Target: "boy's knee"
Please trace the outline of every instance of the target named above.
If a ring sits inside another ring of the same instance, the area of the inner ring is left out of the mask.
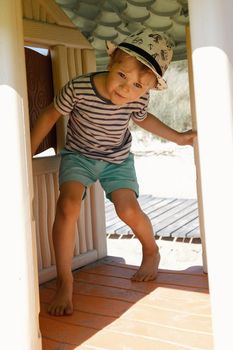
[[[59,197],[57,204],[57,211],[65,217],[76,217],[79,213],[81,202],[75,198],[70,196],[63,195]]]
[[[117,214],[122,221],[127,222],[131,221],[136,220],[137,217],[139,213],[139,208],[135,206],[119,206],[116,210]]]

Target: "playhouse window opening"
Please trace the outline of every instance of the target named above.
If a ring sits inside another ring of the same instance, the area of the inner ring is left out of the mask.
[[[35,51],[41,54],[41,55],[48,56],[49,52],[49,49],[45,48],[38,47],[26,46],[24,47]]]
[[[30,130],[32,130],[36,121],[41,114],[48,105],[52,103],[54,96],[53,76],[52,71],[52,63],[50,53],[48,48],[42,47],[38,47],[29,45],[25,46],[26,69],[27,77],[28,103],[29,110],[30,124]],[[56,153],[57,136],[56,133],[56,125],[52,129],[44,139],[40,145],[34,157],[45,157],[57,154]]]
[[[46,157],[55,156],[56,154],[55,149],[51,147],[52,148],[46,149],[46,150],[36,154],[36,155],[33,156],[33,158],[39,158]]]

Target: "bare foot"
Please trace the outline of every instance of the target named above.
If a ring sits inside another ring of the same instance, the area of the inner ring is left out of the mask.
[[[72,315],[73,311],[72,297],[73,287],[73,278],[70,279],[65,280],[67,281],[58,281],[57,286],[57,291],[55,296],[48,308],[48,313],[49,313],[54,316]]]
[[[140,267],[138,271],[132,276],[131,280],[133,281],[137,281],[141,282],[144,281],[148,281],[156,279],[158,271],[158,267],[160,260],[160,256],[159,252],[154,253],[156,254],[148,255],[144,254],[142,262]]]

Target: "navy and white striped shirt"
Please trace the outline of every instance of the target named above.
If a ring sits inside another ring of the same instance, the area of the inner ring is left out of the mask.
[[[72,151],[77,151],[90,158],[99,159],[113,163],[119,164],[127,158],[130,150],[132,138],[131,134],[128,128],[129,122],[131,117],[139,121],[143,120],[147,114],[147,109],[149,94],[148,92],[137,101],[128,103],[123,105],[114,105],[111,101],[106,99],[99,95],[95,87],[93,80],[94,75],[99,73],[91,73],[89,74],[80,76],[68,82],[54,99],[55,108],[63,115],[69,114],[69,119],[67,127],[67,135],[65,148]]]

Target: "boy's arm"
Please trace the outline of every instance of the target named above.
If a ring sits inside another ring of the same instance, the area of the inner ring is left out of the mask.
[[[144,120],[140,121],[136,121],[134,118],[133,120],[138,126],[158,136],[181,145],[193,145],[194,138],[196,137],[196,133],[191,130],[184,132],[181,133],[171,128],[165,124],[156,117],[153,115],[147,112],[147,116]]]
[[[51,103],[42,113],[37,120],[31,132],[31,150],[33,156],[42,141],[52,128],[61,115],[61,113],[56,110],[53,103]]]

